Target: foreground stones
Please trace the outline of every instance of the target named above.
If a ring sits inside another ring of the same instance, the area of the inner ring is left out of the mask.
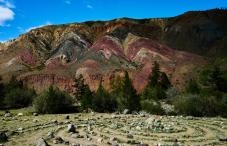
[[[36,146],[49,146],[49,144],[42,138],[40,138],[37,142]]]
[[[7,146],[20,146],[24,144],[25,141],[27,146],[32,142],[26,142],[26,138],[34,136],[35,140],[41,135],[45,138],[40,140],[40,143],[45,145],[49,143],[51,145],[87,146],[91,144],[101,146],[126,146],[130,145],[141,146],[158,145],[162,146],[167,145],[173,146],[184,145],[226,145],[227,119],[219,118],[201,118],[177,116],[162,116],[150,115],[146,113],[120,114],[116,113],[112,114],[86,113],[79,114],[70,114],[70,120],[66,120],[66,115],[40,115],[35,123],[33,122],[34,118],[33,116],[27,116],[19,117],[15,116],[9,118],[1,117],[6,120],[0,121],[0,130],[8,126],[14,126],[12,129],[14,134],[5,133],[7,134],[9,142],[3,143]],[[17,123],[14,125],[3,126],[3,123],[8,123]],[[186,132],[191,130],[191,133]],[[175,142],[177,138],[178,142]],[[222,135],[222,137],[218,136]]]
[[[70,132],[75,133],[76,131],[76,129],[74,125],[73,124],[69,124],[68,127],[67,131]]]

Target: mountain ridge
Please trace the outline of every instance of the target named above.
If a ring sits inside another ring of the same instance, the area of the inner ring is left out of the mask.
[[[92,90],[96,90],[101,79],[104,79],[103,83],[106,88],[110,88],[110,81],[112,76],[121,75],[124,70],[129,70],[130,74],[133,79],[133,83],[138,92],[141,92],[146,84],[146,80],[151,71],[152,64],[156,61],[160,64],[162,70],[166,72],[174,85],[180,87],[186,84],[189,79],[194,75],[193,71],[206,64],[208,60],[206,58],[212,54],[216,57],[226,56],[227,52],[226,47],[227,30],[225,24],[227,24],[227,19],[225,20],[223,16],[227,16],[227,10],[214,10],[195,12],[189,12],[176,17],[161,19],[160,18],[139,20],[126,18],[107,21],[93,21],[60,25],[52,25],[46,26],[32,30],[16,39],[0,45],[0,75],[7,79],[10,75],[15,75],[22,79],[35,88],[42,90],[40,86],[46,81],[46,86],[52,84],[56,84],[64,90],[71,90],[72,78],[79,74],[83,74]],[[41,83],[35,83],[43,79],[47,79]],[[34,77],[29,81],[30,76]],[[207,49],[206,46],[212,46]]]

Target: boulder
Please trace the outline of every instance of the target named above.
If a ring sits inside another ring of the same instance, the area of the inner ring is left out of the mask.
[[[48,131],[47,137],[50,139],[54,138],[54,132],[50,131],[49,133]]]
[[[70,116],[69,115],[66,115],[65,119],[68,119],[66,120],[70,119]]]
[[[8,139],[7,135],[3,132],[0,132],[0,142],[6,142]]]
[[[223,141],[227,142],[227,136],[220,136],[219,139],[219,141]]]
[[[5,113],[4,117],[12,117],[12,114],[10,112],[6,112],[8,113]]]
[[[19,132],[23,132],[23,128],[21,127],[16,130]]]
[[[101,138],[100,138],[96,141],[99,143],[103,143],[103,139]]]
[[[129,114],[129,110],[127,109],[126,108],[123,112],[124,115]]]
[[[136,144],[136,146],[150,146],[147,144]]]
[[[110,141],[116,141],[119,140],[115,137],[112,137],[111,136]]]
[[[128,134],[127,137],[127,138],[132,139],[133,139],[133,135],[132,134]]]
[[[33,113],[33,116],[38,116],[38,113]]]
[[[39,121],[37,119],[33,119],[33,123],[37,123]]]
[[[49,144],[42,138],[41,138],[37,141],[36,146],[49,146]]]
[[[74,125],[73,124],[69,124],[68,127],[67,131],[70,132],[75,133],[76,131],[76,129]]]
[[[64,140],[60,137],[56,137],[53,141],[54,144],[63,144],[64,142]]]
[[[69,145],[71,146],[82,146],[79,144],[72,143],[72,144]]]
[[[17,116],[23,116],[23,113],[18,113]]]

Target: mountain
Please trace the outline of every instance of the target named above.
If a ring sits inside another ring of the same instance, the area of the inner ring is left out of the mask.
[[[72,90],[73,78],[81,73],[92,90],[96,90],[101,79],[105,88],[110,89],[110,81],[117,76],[123,76],[125,70],[128,70],[134,85],[138,92],[141,92],[146,84],[148,76],[155,61],[159,63],[162,71],[166,72],[172,83],[179,88],[183,88],[189,79],[196,74],[198,70],[208,63],[211,59],[227,56],[227,10],[214,9],[207,11],[198,11],[188,12],[182,15],[172,18],[152,19],[144,19],[140,20],[125,18],[108,21],[93,21],[60,25],[51,25],[40,28],[34,29],[20,36],[16,39],[0,44],[0,74],[4,80],[8,80],[12,75],[15,75],[24,82],[38,91],[45,89],[53,83],[62,89],[71,92]]]

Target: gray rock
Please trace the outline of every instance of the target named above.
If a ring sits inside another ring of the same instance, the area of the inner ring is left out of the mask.
[[[47,137],[50,139],[54,138],[54,132],[50,131],[49,133],[48,131]]]
[[[63,144],[64,142],[64,140],[60,137],[56,137],[53,141],[54,144]]]
[[[0,132],[0,142],[6,142],[8,139],[7,135],[3,132]]]
[[[136,146],[150,146],[147,144],[136,144]]]
[[[110,141],[116,141],[119,140],[115,137],[112,137],[111,136]]]
[[[67,131],[70,132],[75,133],[76,131],[76,129],[74,125],[73,124],[69,124],[68,127]]]
[[[69,146],[82,146],[79,144],[75,144],[73,143]]]
[[[9,113],[5,113],[4,117],[12,117],[12,114],[8,112]]]
[[[123,112],[123,114],[126,114],[124,115],[129,114],[129,110],[127,109],[126,108]]]
[[[49,146],[49,144],[42,138],[41,138],[37,141],[36,146]]]
[[[37,119],[33,119],[33,123],[37,123],[39,121]]]
[[[127,137],[127,138],[132,139],[133,139],[133,135],[132,134],[128,134]]]
[[[227,136],[220,136],[219,139],[219,141],[226,141],[227,143]]]
[[[127,143],[130,144],[135,145],[136,144],[140,144],[140,142],[135,140],[128,140]]]
[[[16,130],[19,132],[23,132],[23,128],[21,127]]]
[[[66,115],[65,119],[70,119],[70,116],[68,115]]]
[[[33,113],[33,116],[38,116],[38,113]]]
[[[103,139],[101,138],[100,138],[96,141],[99,143],[103,143]]]
[[[18,113],[17,117],[18,116],[23,116],[23,113]]]

